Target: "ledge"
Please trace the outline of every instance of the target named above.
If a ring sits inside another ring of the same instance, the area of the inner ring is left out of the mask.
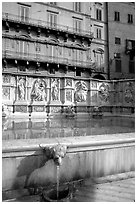
[[[38,155],[42,154],[42,152],[39,146],[41,144],[46,147],[53,146],[59,144],[65,145],[68,147],[67,152],[67,153],[71,153],[89,151],[93,151],[103,149],[118,148],[128,146],[135,146],[135,133],[121,133],[123,134],[99,135],[82,137],[78,137],[72,138],[74,137],[64,138],[42,138],[38,140],[36,139],[30,139],[24,140],[26,139],[19,140],[15,140],[3,141],[2,147],[2,153],[3,153],[2,157],[17,157],[17,156],[21,157],[29,155]]]

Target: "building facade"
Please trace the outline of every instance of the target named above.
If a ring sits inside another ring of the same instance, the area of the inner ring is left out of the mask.
[[[8,105],[10,111],[16,114],[22,112],[32,116],[35,113],[47,114],[48,113],[61,111],[61,107],[70,104],[82,106],[92,106],[91,97],[90,95],[91,91],[92,78],[99,79],[108,79],[108,56],[107,52],[106,17],[106,3],[80,2],[50,2],[45,3],[41,2],[37,3],[30,2],[3,2],[2,7],[2,67],[3,65],[2,73],[3,81],[2,85],[3,97],[3,103]]]
[[[109,44],[108,48],[109,52],[109,67],[110,79],[122,79],[127,78],[125,79],[135,78],[135,3],[133,2],[109,2],[107,3],[108,23],[108,40]]]

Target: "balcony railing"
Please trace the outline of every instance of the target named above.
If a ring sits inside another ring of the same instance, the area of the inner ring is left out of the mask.
[[[93,63],[85,61],[74,60],[72,59],[58,57],[52,56],[48,56],[37,53],[35,54],[31,53],[15,52],[8,50],[4,50],[6,51],[2,51],[2,57],[5,58],[19,60],[33,61],[47,63],[51,63],[62,64],[64,65],[77,67],[86,68],[92,69],[93,65]]]
[[[11,21],[21,24],[25,24],[33,26],[37,26],[45,28],[46,27],[48,29],[56,30],[64,32],[69,32],[67,33],[75,34],[83,36],[86,36],[90,38],[93,38],[93,32],[92,32],[85,30],[80,29],[76,30],[76,29],[72,27],[59,24],[49,22],[41,20],[29,18],[23,18],[22,20],[21,16],[11,14],[7,13],[2,13],[2,19],[4,20]]]

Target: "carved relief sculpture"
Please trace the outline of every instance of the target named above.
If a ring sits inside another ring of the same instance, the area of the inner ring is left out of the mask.
[[[74,95],[76,103],[77,102],[86,102],[87,97],[87,93],[88,89],[86,83],[84,81],[80,81],[76,83],[75,88],[75,95]]]
[[[99,88],[99,96],[102,101],[107,102],[109,98],[109,85],[106,83],[102,83]]]
[[[70,79],[66,79],[66,86],[72,87],[72,80]]]
[[[51,79],[51,92],[52,100],[55,101],[59,100],[59,79]]]
[[[5,84],[10,83],[11,79],[11,76],[7,75],[3,75],[2,77],[4,85]]]
[[[38,79],[34,81],[33,87],[31,93],[31,97],[32,101],[46,101],[47,99],[46,86],[47,88],[46,82],[42,79]]]
[[[4,100],[9,100],[10,98],[10,88],[8,87],[4,87],[3,86],[2,91],[3,96],[2,96]]]
[[[72,102],[72,91],[70,90],[66,90],[66,101],[68,101]]]
[[[126,86],[125,87],[124,93],[125,101],[128,103],[133,103],[134,101],[134,93],[133,84],[131,82],[127,82]]]
[[[23,77],[19,77],[18,80],[18,84],[17,88],[18,92],[18,99],[21,100],[25,100],[25,86],[26,88],[25,83],[25,78]]]

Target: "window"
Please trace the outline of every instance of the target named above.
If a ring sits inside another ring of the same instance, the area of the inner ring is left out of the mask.
[[[24,41],[19,41],[19,53],[22,54],[28,54],[28,42]]]
[[[115,68],[116,72],[121,72],[121,59],[116,59],[115,62]]]
[[[49,4],[56,5],[57,5],[57,2],[49,2]]]
[[[121,39],[117,37],[115,37],[115,44],[121,44]]]
[[[50,68],[49,72],[50,70],[50,74],[55,74],[55,69],[54,68]]]
[[[114,53],[114,58],[120,59],[121,57],[121,53]]]
[[[81,76],[81,71],[76,69],[76,76]]]
[[[116,21],[120,21],[120,12],[118,12],[116,11],[114,15],[114,20]]]
[[[79,12],[81,12],[81,2],[74,2],[74,11]]]
[[[135,65],[134,61],[131,61],[130,59],[129,64],[129,73],[133,73],[134,75],[135,71]]]
[[[57,15],[52,13],[48,13],[48,22],[50,27],[56,27],[57,25]]]
[[[102,38],[101,34],[102,36],[101,29],[99,28],[97,28],[96,33],[96,38],[101,39]]]
[[[26,22],[28,22],[29,18],[29,8],[26,6],[22,6],[21,5],[20,10],[21,21]]]
[[[101,9],[97,9],[96,12],[96,19],[101,21],[102,19],[102,10]]]
[[[132,14],[128,14],[128,23],[131,23],[132,25],[133,21],[133,15]]]
[[[74,19],[74,31],[79,32],[81,31],[81,20]]]

